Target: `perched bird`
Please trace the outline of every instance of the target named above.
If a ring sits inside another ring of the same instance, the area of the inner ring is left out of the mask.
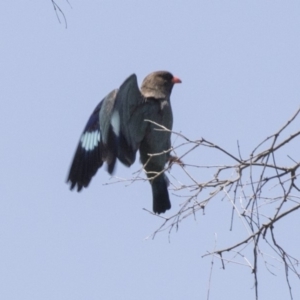
[[[128,77],[118,90],[113,90],[98,104],[86,125],[82,134],[70,169],[67,181],[71,183],[71,190],[77,186],[78,191],[88,186],[92,178],[100,167],[106,162],[108,172],[112,175],[117,159],[128,167],[134,163],[138,149],[141,160],[152,187],[153,199],[153,212],[160,214],[171,208],[168,191],[168,179],[163,172],[165,164],[171,159],[170,151],[171,147],[170,132],[161,130],[158,124],[172,130],[173,119],[170,98],[171,92],[174,84],[181,83],[180,79],[165,71],[158,71],[150,74],[144,80],[139,90],[138,86],[136,74]]]

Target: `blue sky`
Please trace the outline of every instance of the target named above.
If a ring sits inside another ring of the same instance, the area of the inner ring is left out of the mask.
[[[72,8],[63,0],[56,0],[66,15],[68,28],[58,23],[50,1],[7,1],[2,2],[0,59],[1,100],[0,105],[1,163],[0,256],[0,289],[3,299],[70,299],[74,300],[87,299],[206,299],[212,258],[200,258],[203,254],[214,249],[216,234],[218,246],[225,247],[245,232],[236,225],[235,230],[230,231],[231,206],[217,198],[207,209],[205,215],[199,213],[196,219],[186,219],[170,237],[167,232],[160,233],[154,240],[146,239],[161,223],[161,219],[150,214],[142,208],[151,209],[151,190],[148,182],[106,184],[114,182],[104,168],[98,171],[89,188],[80,193],[70,192],[65,180],[79,137],[90,114],[99,101],[109,92],[120,85],[127,76],[136,72],[140,83],[149,72],[166,69],[181,79],[183,83],[174,87],[171,99],[174,117],[174,129],[193,139],[205,138],[237,154],[237,139],[245,156],[263,139],[278,130],[299,107],[300,85],[300,2],[258,1],[70,1]],[[224,293],[231,299],[254,299],[253,278],[249,268],[229,263],[224,271],[219,261],[215,260],[210,289],[210,300],[224,299]],[[261,299],[283,300],[289,296],[282,265],[277,268],[274,276],[267,272],[262,261],[259,273]],[[278,233],[295,257],[299,252],[299,218],[278,222]],[[222,164],[226,158],[217,152],[200,149],[184,159],[186,163],[203,165],[211,163]],[[129,170],[118,163],[116,176],[130,179],[140,166],[137,161]],[[165,215],[170,216],[177,211],[182,200],[171,192],[172,210]],[[214,175],[208,170],[198,169],[193,173],[200,182]],[[294,145],[283,154],[287,164],[286,153],[297,159],[300,146]],[[299,282],[292,277],[294,300],[300,297]],[[171,176],[182,178],[180,167],[173,166]],[[288,134],[300,127],[298,118]]]

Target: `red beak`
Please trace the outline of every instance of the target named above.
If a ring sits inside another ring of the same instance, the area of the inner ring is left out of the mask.
[[[179,78],[174,76],[172,80],[173,85],[174,84],[178,83],[182,83],[182,82]]]

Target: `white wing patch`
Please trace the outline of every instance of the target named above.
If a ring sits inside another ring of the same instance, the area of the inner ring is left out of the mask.
[[[92,132],[86,132],[82,135],[81,140],[81,144],[82,148],[83,148],[87,151],[91,151],[98,146],[98,144],[100,140],[100,131],[94,131]]]
[[[112,115],[111,119],[111,123],[113,130],[114,133],[118,136],[119,136],[120,130],[120,116],[118,112],[118,111],[115,110]]]

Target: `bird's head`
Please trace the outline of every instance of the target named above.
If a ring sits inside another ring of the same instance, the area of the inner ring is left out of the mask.
[[[143,82],[141,87],[141,91],[144,97],[146,98],[165,99],[169,99],[173,86],[177,83],[181,83],[181,80],[177,77],[173,76],[170,72],[164,71],[158,71],[150,74],[145,78]]]

